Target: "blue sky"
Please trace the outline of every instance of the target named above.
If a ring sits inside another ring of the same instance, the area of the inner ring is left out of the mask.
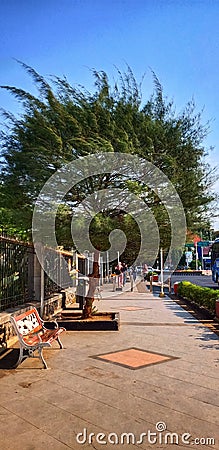
[[[13,85],[35,92],[31,80],[13,58],[21,60],[34,68],[45,77],[66,75],[72,85],[82,84],[92,91],[93,81],[90,69],[105,70],[111,78],[116,77],[115,65],[122,70],[126,70],[126,63],[130,65],[138,81],[145,74],[142,90],[146,101],[152,93],[152,77],[150,67],[154,70],[162,84],[166,95],[173,100],[179,112],[193,97],[199,111],[204,107],[203,122],[211,119],[211,131],[205,142],[207,148],[211,146],[215,147],[208,158],[212,166],[219,165],[219,153],[218,149],[219,135],[219,91],[218,87],[219,73],[219,0],[62,0],[0,0],[0,85]],[[0,106],[13,112],[18,111],[17,102],[7,93],[0,89]],[[219,181],[214,187],[219,193]],[[213,224],[219,229],[219,221]]]

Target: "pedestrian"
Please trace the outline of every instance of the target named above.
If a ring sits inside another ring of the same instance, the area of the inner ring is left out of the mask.
[[[136,281],[137,273],[135,266],[132,266],[130,269],[130,274],[132,275],[134,283]]]
[[[115,268],[115,273],[118,277],[118,287],[122,287],[123,285],[123,277],[122,266],[121,262],[118,262],[117,266]]]
[[[123,275],[123,285],[124,287],[126,283],[127,273],[128,268],[126,263],[122,263],[121,271]]]

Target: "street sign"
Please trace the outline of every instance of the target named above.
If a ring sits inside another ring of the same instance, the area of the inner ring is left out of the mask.
[[[200,247],[207,247],[211,244],[210,243],[209,241],[201,241],[196,244]]]

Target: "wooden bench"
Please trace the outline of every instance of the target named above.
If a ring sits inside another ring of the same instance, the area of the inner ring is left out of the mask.
[[[66,329],[62,327],[58,327],[58,325],[55,320],[51,322],[55,328],[51,329],[47,329],[44,325],[44,322],[39,315],[36,308],[33,308],[19,315],[11,315],[10,319],[16,333],[18,337],[20,345],[20,352],[18,360],[14,367],[14,368],[18,366],[23,360],[29,357],[33,357],[38,358],[42,361],[44,368],[47,369],[48,367],[43,357],[43,348],[47,347],[51,347],[51,343],[55,340],[57,340],[61,349],[63,346],[60,340],[59,335]],[[34,353],[37,349],[39,355],[35,357]]]

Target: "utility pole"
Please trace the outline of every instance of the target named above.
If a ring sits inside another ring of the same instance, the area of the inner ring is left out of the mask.
[[[160,252],[160,260],[161,270],[160,274],[161,284],[161,290],[159,296],[159,297],[163,298],[161,297],[165,297],[164,290],[164,288],[163,283],[164,285],[163,278],[163,250],[161,247]]]
[[[198,270],[198,255],[197,242],[195,242],[195,254],[196,266],[196,270]]]

